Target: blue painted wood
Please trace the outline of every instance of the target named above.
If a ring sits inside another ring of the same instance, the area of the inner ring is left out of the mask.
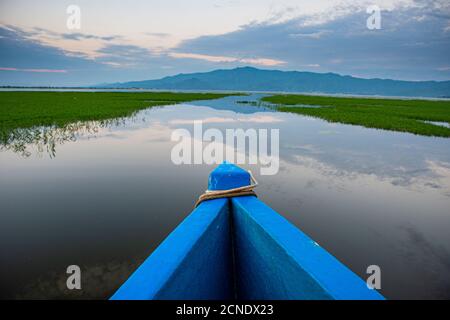
[[[207,200],[199,206],[176,228],[115,293],[110,299],[115,300],[178,299],[228,299],[233,297],[233,280],[230,273],[231,267],[231,257],[228,200],[224,199]]]
[[[255,197],[249,196],[232,198],[232,204],[235,262],[235,271],[237,275],[237,297],[241,299],[357,299],[373,300],[384,299],[376,290],[369,289],[364,281],[314,241],[269,207]]]
[[[217,199],[204,201],[184,220],[114,294],[111,299],[229,299],[237,297],[243,299],[384,299],[378,292],[367,288],[365,282],[310,238],[265,204],[253,196],[246,196],[229,199]],[[234,165],[225,163],[214,169],[209,178],[208,190],[225,190],[250,184],[250,175],[244,170]]]
[[[251,181],[250,180],[250,174],[246,171],[239,167],[235,165],[224,162],[224,163],[215,168],[209,175],[208,184],[208,190],[226,190],[249,185]]]

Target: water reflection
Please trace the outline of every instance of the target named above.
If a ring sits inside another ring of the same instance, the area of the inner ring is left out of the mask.
[[[450,139],[427,137],[338,124],[288,113],[278,113],[264,107],[237,103],[242,97],[227,98],[216,101],[195,102],[145,110],[117,123],[90,123],[46,135],[41,132],[14,141],[23,141],[26,148],[9,146],[0,152],[0,280],[2,297],[64,297],[107,298],[139,259],[146,257],[191,210],[196,199],[205,189],[207,176],[214,166],[202,165],[175,166],[169,158],[174,143],[170,139],[173,129],[184,128],[192,131],[194,120],[203,120],[204,129],[216,128],[223,132],[228,128],[280,129],[280,172],[273,176],[259,176],[259,166],[245,166],[255,173],[260,184],[257,191],[259,197],[295,224],[363,278],[369,264],[378,264],[382,271],[382,292],[389,298],[450,298],[450,214]],[[68,264],[80,264],[97,289],[89,285],[77,296],[68,296],[60,287]],[[42,145],[42,153],[52,150],[48,156],[23,159],[13,150],[25,150],[32,154],[39,149],[34,142]]]
[[[47,126],[28,128],[20,128],[12,130],[3,135],[0,141],[0,151],[11,151],[23,157],[27,158],[34,154],[39,155],[47,154],[51,158],[56,157],[56,149],[58,145],[62,145],[67,142],[74,142],[81,138],[85,138],[94,137],[98,133],[100,129],[110,128],[124,126],[129,121],[135,119],[134,116],[130,118],[121,118],[98,121],[82,121],[68,124],[62,127],[51,126]]]
[[[220,99],[214,100],[210,100],[196,101],[195,104],[197,106],[203,106],[218,110],[234,111],[235,113],[248,114],[263,112],[273,112],[275,105],[268,103],[259,101],[263,97],[268,95],[266,94],[253,94],[246,96],[230,96]]]
[[[147,257],[139,257],[124,261],[110,261],[105,264],[93,265],[84,265],[80,266],[82,273],[82,290],[69,290],[66,285],[67,275],[62,267],[58,272],[49,273],[39,277],[25,286],[15,299],[37,300],[46,299],[103,299],[118,289],[118,284],[123,283],[135,270],[144,260]]]
[[[62,127],[50,126],[44,126],[28,128],[20,128],[12,130],[2,134],[0,140],[0,151],[11,151],[24,157],[29,157],[34,154],[40,156],[45,153],[51,158],[56,157],[56,149],[58,145],[62,145],[67,142],[74,142],[79,139],[95,137],[99,132],[100,129],[109,129],[129,126],[135,123],[144,123],[148,121],[146,114],[149,112],[144,110],[136,113],[129,117],[103,120],[97,121],[81,121],[69,124]],[[261,94],[254,94],[245,97],[245,101],[241,96],[231,96],[216,100],[206,100],[196,101],[196,106],[206,106],[218,110],[230,110],[237,113],[248,114],[269,111],[273,111],[273,107],[263,103],[259,99],[265,95]],[[204,123],[248,121],[247,119],[242,119],[213,117],[208,119],[203,119]],[[259,122],[270,122],[274,120],[269,116],[259,116],[250,121]],[[186,119],[171,120],[171,124],[186,124]],[[151,109],[161,108],[161,106],[156,106]]]

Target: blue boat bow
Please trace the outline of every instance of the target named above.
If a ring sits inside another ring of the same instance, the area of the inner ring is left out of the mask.
[[[365,282],[328,252],[275,211],[254,196],[237,197],[208,200],[201,203],[161,244],[126,281],[110,299],[114,300],[157,299],[177,300],[274,299],[350,299],[379,300],[385,298],[374,289],[368,288]],[[250,176],[248,172],[232,164],[223,163],[210,173],[208,190],[226,190],[250,185]]]

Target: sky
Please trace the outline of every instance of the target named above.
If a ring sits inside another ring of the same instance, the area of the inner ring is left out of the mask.
[[[188,1],[174,0],[155,1],[151,0],[52,0],[0,0],[0,85],[78,86],[159,78],[180,73],[201,72],[247,66],[268,69],[307,71],[324,73],[331,72],[365,78],[386,78],[408,80],[450,80],[450,0],[362,0],[358,1],[340,0],[192,0]],[[367,10],[375,5],[379,10],[379,28],[368,28],[367,19],[373,22],[374,12]],[[79,15],[74,15],[73,6],[79,10]]]

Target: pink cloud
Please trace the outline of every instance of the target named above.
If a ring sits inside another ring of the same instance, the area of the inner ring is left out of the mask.
[[[11,71],[28,72],[47,73],[66,73],[69,71],[62,69],[24,69],[16,68],[4,67],[0,67],[0,71]]]
[[[190,53],[184,53],[172,52],[168,55],[174,58],[181,58],[196,59],[203,60],[211,62],[239,62],[251,64],[255,65],[270,66],[276,66],[280,65],[285,64],[285,61],[278,60],[274,59],[262,58],[239,58],[224,56],[217,56],[200,54]]]

